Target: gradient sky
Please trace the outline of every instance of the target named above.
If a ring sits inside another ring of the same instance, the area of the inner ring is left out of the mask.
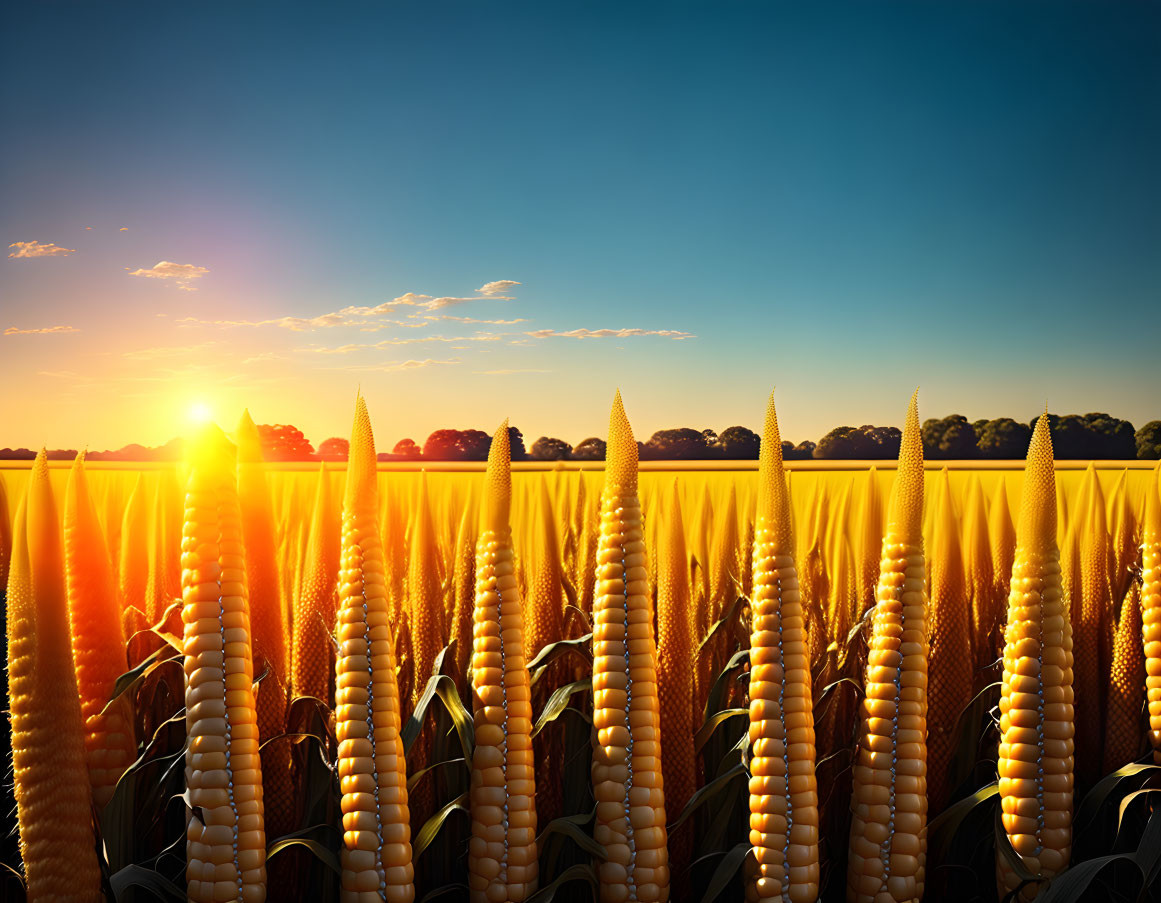
[[[187,430],[190,406],[203,402],[229,427],[247,405],[258,422],[294,422],[314,441],[348,432],[357,387],[366,393],[381,450],[444,426],[491,429],[507,415],[531,439],[546,433],[574,442],[605,430],[612,391],[619,386],[639,437],[666,426],[760,426],[766,395],[775,384],[784,435],[798,442],[840,424],[901,424],[910,391],[920,384],[921,416],[1032,417],[1047,401],[1055,412],[1102,410],[1140,423],[1161,417],[1161,10],[1157,3],[659,4],[104,4],[24,3],[0,28],[0,232],[10,255],[0,262],[0,446],[157,444]]]

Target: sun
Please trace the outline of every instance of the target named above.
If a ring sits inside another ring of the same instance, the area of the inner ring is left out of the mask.
[[[191,423],[200,424],[208,423],[212,418],[212,411],[209,405],[203,401],[197,401],[191,404],[187,412],[187,418]]]

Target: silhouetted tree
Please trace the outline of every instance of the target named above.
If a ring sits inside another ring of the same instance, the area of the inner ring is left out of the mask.
[[[794,453],[792,459],[807,460],[813,458],[816,447],[816,443],[810,440],[804,440],[794,447],[793,451]]]
[[[963,415],[954,414],[940,419],[928,419],[923,424],[921,430],[925,459],[970,459],[978,456],[977,436],[974,428]]]
[[[474,429],[465,430],[443,429],[436,431],[429,436],[423,447],[423,457],[430,460],[444,460],[477,461],[486,460],[491,441],[491,436],[482,431]]]
[[[420,458],[422,451],[419,446],[411,438],[405,438],[398,441],[395,445],[392,453],[396,456],[407,458]]]
[[[977,446],[980,456],[986,459],[1021,459],[1027,455],[1032,429],[1027,425],[1008,418],[1000,418],[993,420],[976,421],[983,426],[976,426]]]
[[[263,457],[267,461],[306,461],[311,459],[314,454],[314,448],[301,431],[292,425],[269,424],[258,424],[257,428],[262,448]]]
[[[524,443],[522,432],[514,426],[509,426],[510,458],[513,461],[518,461],[527,460],[528,456]],[[488,447],[490,450],[491,439],[489,436]]]
[[[557,438],[542,436],[533,443],[530,454],[531,459],[544,461],[557,460],[568,460],[573,448],[566,442]]]
[[[760,439],[758,434],[742,426],[731,426],[721,433],[716,444],[720,450],[720,457],[729,460],[753,460],[759,458]]]
[[[644,452],[649,458],[661,460],[703,460],[711,455],[704,433],[690,428],[678,428],[656,431],[645,445]]]
[[[1136,443],[1132,424],[1104,413],[1090,413],[1085,415],[1048,415],[1054,454],[1057,459],[1123,459],[1136,457]]]
[[[893,426],[881,427],[865,425],[859,428],[868,444],[868,459],[897,459],[900,451],[902,433],[900,429]]]
[[[590,437],[585,439],[573,448],[572,453],[573,460],[601,461],[605,460],[606,452],[606,444],[605,440],[595,437]]]
[[[344,438],[333,437],[325,440],[319,445],[318,452],[319,459],[325,461],[347,461],[349,453],[349,440]]]
[[[1113,417],[1105,413],[1090,413],[1083,416],[1093,440],[1093,457],[1108,459],[1124,459],[1133,458],[1136,453],[1134,426],[1128,421]]]
[[[839,427],[832,430],[822,438],[812,452],[813,457],[819,459],[889,459],[898,457],[902,431],[894,427],[878,427],[871,425],[864,425],[857,428],[847,427]]]
[[[1135,436],[1137,459],[1144,459],[1153,460],[1161,458],[1161,420],[1155,420],[1147,423],[1137,430]]]

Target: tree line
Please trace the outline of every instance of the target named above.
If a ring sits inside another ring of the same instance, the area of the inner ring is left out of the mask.
[[[1131,422],[1102,413],[1056,415],[1048,414],[1055,457],[1059,459],[1155,460],[1161,458],[1161,420],[1153,420],[1136,430]],[[926,420],[922,426],[925,457],[930,460],[971,459],[999,460],[1024,458],[1035,419],[1024,423],[1010,418],[969,420],[960,414]],[[638,446],[640,460],[757,460],[761,437],[744,426],[731,426],[719,433],[711,429],[677,428],[659,430]],[[784,460],[890,460],[898,457],[901,434],[899,428],[866,425],[835,427],[817,441],[782,442]],[[391,453],[379,454],[380,461],[486,461],[492,436],[478,429],[441,429],[433,432],[421,446],[409,437],[396,443]],[[323,440],[316,449],[296,426],[281,424],[258,424],[258,429],[267,461],[346,461],[349,440],[336,437]],[[521,430],[509,427],[513,461],[599,461],[605,458],[605,440],[590,436],[574,446],[557,437],[541,436],[527,448]],[[182,441],[177,438],[156,449],[133,444],[116,451],[88,452],[89,460],[138,461],[170,461],[182,458]],[[34,459],[33,449],[0,449],[0,459]],[[77,455],[75,448],[48,451],[49,459],[72,460]]]

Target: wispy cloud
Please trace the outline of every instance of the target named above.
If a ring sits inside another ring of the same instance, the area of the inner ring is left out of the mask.
[[[8,258],[31,258],[65,256],[75,253],[75,249],[64,248],[53,243],[42,243],[36,240],[15,242],[9,245],[9,249],[16,249],[8,254]]]
[[[351,343],[334,347],[317,346],[295,349],[302,352],[321,354],[346,354],[366,350],[381,350],[395,346],[429,343],[434,342],[440,343],[493,342],[502,340],[505,336],[498,334],[479,334],[472,336],[423,336],[411,338],[392,338],[384,339],[374,343]]]
[[[174,322],[183,327],[198,326],[207,326],[221,328],[230,328],[275,326],[295,331],[309,331],[314,329],[350,325],[350,321],[337,312],[312,318],[284,317],[259,320],[205,320],[194,317],[182,318]]]
[[[546,369],[494,369],[496,370],[473,371],[474,375],[490,375],[494,376],[518,374],[531,373],[541,374],[554,372],[552,370]]]
[[[174,281],[179,289],[190,291],[197,290],[188,283],[209,273],[208,268],[189,264],[181,264],[162,260],[150,268],[139,268],[135,270],[128,270],[130,276]]]
[[[576,329],[565,331],[559,331],[548,329],[529,331],[524,334],[534,338],[562,337],[583,339],[596,338],[620,338],[644,336],[654,336],[680,340],[696,337],[693,333],[675,330],[649,330],[637,328],[609,329]]]
[[[346,371],[361,372],[398,372],[425,368],[433,366],[458,365],[463,362],[457,359],[441,360],[430,359],[397,361],[371,365],[341,368]]]
[[[42,334],[63,334],[80,332],[75,327],[64,325],[58,325],[58,326],[24,329],[13,326],[6,328],[3,334],[6,336]]]
[[[503,319],[482,319],[460,316],[445,314],[424,314],[411,316],[422,316],[425,320],[432,321],[451,321],[474,324],[499,325],[512,325],[527,322],[527,318]]]
[[[128,227],[120,227],[119,231],[123,232],[128,231],[129,231]]]
[[[508,293],[515,287],[521,285],[521,283],[513,280],[499,280],[497,281],[489,282],[476,290],[479,295],[489,296],[502,295]]]
[[[501,293],[508,287],[520,284],[509,279],[485,284],[475,295],[467,297],[438,296],[409,292],[374,306],[349,306],[313,317],[288,316],[249,320],[206,320],[188,316],[176,322],[181,326],[200,326],[220,328],[257,327],[276,327],[298,332],[340,327],[353,327],[365,332],[374,332],[393,327],[414,329],[427,327],[430,322],[411,322],[395,318],[406,309],[411,309],[407,319],[426,321],[444,320],[493,325],[512,325],[527,321],[523,319],[491,320],[432,313],[447,308],[478,301],[506,301],[514,299]],[[150,270],[136,270],[130,275],[144,275],[156,278],[179,278],[168,273],[181,265],[162,262]],[[193,290],[187,283],[195,275],[182,276],[178,288]],[[192,268],[203,271],[196,276],[209,272],[202,268]]]

